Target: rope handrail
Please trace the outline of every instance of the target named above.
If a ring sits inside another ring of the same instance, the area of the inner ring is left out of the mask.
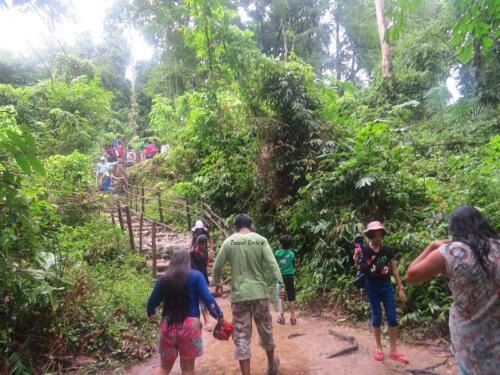
[[[183,199],[172,199],[161,197],[162,190],[144,187],[145,190],[155,191],[159,192],[153,196],[145,194],[143,195],[129,190],[127,187],[134,187],[142,189],[142,186],[133,185],[129,183],[125,177],[120,176],[114,178],[125,182],[123,189],[129,200],[133,199],[158,202],[160,201],[166,204],[167,209],[176,213],[184,214],[183,209],[192,209],[197,211],[202,214],[205,218],[219,230],[226,235],[228,234],[228,226],[227,222],[214,212],[206,202],[200,201],[200,206],[194,206],[188,203]],[[107,204],[112,197],[102,193],[95,199],[90,199],[94,195],[92,191],[78,192],[74,192],[73,196],[67,196],[68,192],[51,188],[50,192],[59,193],[65,195],[63,203],[51,202],[59,209],[63,209],[88,206],[102,203]],[[173,207],[171,205],[177,205],[182,207],[181,209]]]
[[[226,221],[216,214],[212,210],[209,205],[204,202],[200,202],[202,206],[200,208],[203,215],[214,225],[221,231],[226,235],[228,234],[228,225]],[[145,194],[144,196],[130,191],[124,186],[123,188],[126,193],[128,197],[139,199],[147,201],[160,201],[165,203],[169,203],[176,204],[183,206],[183,208],[193,208],[193,205],[187,204],[186,202],[167,199],[157,195],[154,197],[149,197]],[[175,208],[169,207],[169,210],[173,211],[177,213],[185,213],[180,210]],[[127,186],[135,186],[129,184],[125,178],[121,177],[121,179],[125,180]]]
[[[153,219],[148,217],[143,213],[143,219],[152,222],[156,222],[157,225],[163,226],[169,230],[173,232],[175,232],[175,229],[166,224]],[[141,214],[134,210],[129,207],[130,208],[128,208],[131,213],[137,216],[140,216]]]
[[[117,177],[113,177],[116,179],[123,179],[128,186],[133,187],[140,189],[144,188],[146,190],[158,192],[161,192],[165,189],[161,188],[153,188],[142,185],[140,186],[131,184],[125,177],[121,176]],[[176,194],[170,194],[180,199],[184,199],[185,198],[181,196]]]
[[[228,234],[227,225],[226,221],[221,218],[213,212],[209,206],[206,203],[202,202],[202,205],[209,209],[208,210],[202,207],[201,208],[202,214],[213,224],[226,235]],[[188,207],[192,208],[192,205],[188,205],[183,202],[170,201],[165,199],[148,197],[144,197],[145,200],[152,201],[156,201],[160,200],[166,202],[178,203],[184,206],[185,208]],[[142,199],[142,195],[139,195],[129,191],[124,187],[125,192],[129,195],[133,197]],[[177,213],[184,213],[184,211],[171,207],[168,209]],[[224,224],[218,222],[211,216],[216,216],[214,217]]]
[[[165,203],[168,207],[168,210],[178,213],[183,213],[181,210],[173,207],[170,205],[176,205],[180,206],[186,210],[189,218],[189,210],[193,208],[202,213],[203,216],[226,235],[229,233],[229,226],[226,220],[225,220],[215,213],[207,203],[200,200],[200,206],[194,206],[190,204],[187,198],[176,194],[169,193],[170,197],[166,198],[162,197],[163,188],[153,188],[142,185],[141,186],[130,183],[125,176],[111,176],[116,180],[122,180],[124,183],[122,187],[130,203],[134,198],[136,201],[136,206],[137,208],[139,198],[142,202],[158,201],[160,213],[160,220],[162,220],[161,203]],[[145,194],[145,191],[155,192],[153,196]],[[139,189],[141,190],[141,194],[139,194]],[[137,192],[134,192],[134,187]]]
[[[186,203],[183,201],[178,201],[165,198],[162,198],[158,196],[153,197],[145,195],[143,196],[142,194],[140,195],[136,193],[129,191],[127,188],[123,187],[123,188],[127,194],[128,195],[133,196],[131,197],[142,199],[144,196],[144,200],[151,201],[157,201],[159,200],[165,203],[169,203],[178,204],[185,207],[191,206]]]
[[[204,209],[202,209],[202,212],[207,219],[213,224],[223,233],[226,235],[228,234],[227,229],[220,225],[217,221],[213,219],[211,213]],[[174,230],[172,228],[165,224],[157,221],[146,216],[143,217],[150,221],[155,221],[159,224],[164,226],[170,229],[170,230]],[[184,211],[178,209],[172,208],[170,208],[170,210],[178,213],[184,213]],[[129,210],[135,214],[136,215],[140,215],[140,214],[129,207]],[[218,216],[216,215],[212,212],[213,215]],[[123,205],[121,202],[119,204]],[[152,199],[150,200],[154,200],[156,199]]]
[[[57,207],[55,208],[71,208],[88,206],[89,205],[100,202],[107,202],[107,200],[102,198],[97,198],[99,199],[91,200],[86,202],[82,202],[79,204],[63,204],[51,203],[53,204]]]
[[[154,191],[156,192],[157,197],[159,192],[161,194],[164,190],[165,189],[157,188],[151,188],[144,186],[132,185],[134,184],[129,183],[127,179],[122,176],[118,176],[120,177],[114,177],[115,179],[119,179],[124,180],[126,185],[130,187],[134,187],[138,189],[140,189],[144,188],[145,190]],[[184,200],[185,198],[179,195],[174,194],[170,194],[175,198],[179,198],[179,201],[170,200],[171,202],[181,204],[185,204]],[[161,198],[161,200],[166,201],[166,199],[165,198]],[[150,198],[153,199],[159,199],[157,198]]]

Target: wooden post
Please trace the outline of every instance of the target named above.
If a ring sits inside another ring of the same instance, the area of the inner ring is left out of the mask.
[[[116,225],[114,215],[112,211],[110,212],[111,220],[113,225]]]
[[[153,221],[152,228],[152,263],[153,273],[153,277],[157,278],[157,263],[156,244],[156,223],[157,222]]]
[[[142,212],[141,211],[140,220],[139,238],[139,252],[142,252],[143,248],[143,228],[144,216]]]
[[[135,247],[133,235],[132,224],[131,219],[130,210],[128,206],[125,206],[125,210],[127,223],[129,235],[130,242],[130,246],[132,250],[135,250]]]
[[[126,138],[122,138],[121,141],[122,141],[121,146],[122,144],[122,161],[124,169],[128,168],[127,167],[127,159],[128,145],[127,140]]]
[[[159,212],[160,218],[160,222],[164,223],[163,216],[162,206],[161,197],[161,191],[157,191],[158,201]]]
[[[139,187],[136,187],[135,200],[135,209],[137,213],[138,210],[138,199],[139,191]]]
[[[142,186],[141,189],[141,213],[144,213],[145,198],[144,197],[145,195],[144,190],[144,186]]]
[[[121,230],[124,231],[124,225],[120,202],[118,200],[117,204],[117,208],[119,221]]]
[[[186,205],[187,221],[188,231],[192,230],[191,229],[191,220],[190,207],[188,198],[185,199]]]

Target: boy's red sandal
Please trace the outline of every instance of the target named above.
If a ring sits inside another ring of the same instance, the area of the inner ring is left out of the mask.
[[[390,358],[406,365],[409,364],[409,361],[403,354],[399,353],[390,353]]]
[[[377,349],[373,354],[373,359],[377,361],[383,361],[384,359],[384,353],[380,350]]]

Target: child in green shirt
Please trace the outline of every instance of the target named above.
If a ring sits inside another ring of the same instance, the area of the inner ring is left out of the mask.
[[[292,325],[296,325],[295,310],[295,289],[294,285],[295,265],[295,255],[294,251],[290,249],[291,241],[291,237],[288,235],[281,235],[279,241],[281,248],[276,250],[274,254],[282,275],[291,316],[290,321]],[[284,312],[282,311],[280,316],[277,321],[280,324],[284,325],[285,321]],[[282,303],[283,307],[285,302],[283,299]]]

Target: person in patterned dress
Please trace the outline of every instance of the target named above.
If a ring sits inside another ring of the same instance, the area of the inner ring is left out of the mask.
[[[456,360],[462,375],[489,375],[500,374],[500,241],[498,235],[478,210],[470,205],[461,205],[454,210],[448,219],[452,240],[435,240],[410,264],[406,276],[407,281],[413,285],[430,279],[443,273],[448,279],[448,284],[453,296],[453,302],[450,308],[449,319],[449,328]]]

